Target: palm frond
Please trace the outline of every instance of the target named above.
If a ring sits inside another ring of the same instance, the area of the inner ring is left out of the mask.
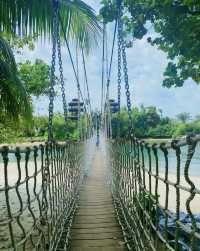
[[[0,31],[5,32],[21,35],[20,36],[37,34],[44,37],[51,37],[52,27],[52,0],[47,0],[43,1],[39,0],[0,0]],[[80,0],[59,0],[60,6],[61,7],[60,11],[63,22],[65,25],[66,30],[72,39],[76,39],[77,43],[82,47],[89,49],[92,45],[96,44],[99,35],[101,30],[99,25],[95,14],[92,8]]]
[[[64,24],[66,31],[69,35],[72,38],[77,41],[79,47],[82,48],[82,47],[87,49],[88,52],[92,47],[92,45],[96,45],[98,43],[98,39],[101,31],[101,27],[100,27],[93,9],[88,5],[81,0],[60,0],[61,4],[61,16],[64,22]]]
[[[2,38],[0,36],[0,57],[9,65],[13,72],[16,72],[17,70],[16,64],[15,61],[14,56],[10,47],[6,41]]]
[[[13,119],[18,119],[20,115],[21,115],[28,120],[30,120],[32,113],[30,102],[24,86],[22,82],[19,79],[17,75],[17,69],[14,57],[12,52],[9,46],[4,39],[0,38],[0,105],[1,115],[3,113],[9,117]]]
[[[52,9],[52,1],[50,0],[40,1],[42,0],[27,0],[29,1],[23,0],[0,0],[0,23],[1,31],[5,31],[11,33],[17,34],[23,36],[28,34],[32,34],[36,33],[39,34],[44,35],[48,34],[51,30],[51,26],[52,16],[51,17]]]

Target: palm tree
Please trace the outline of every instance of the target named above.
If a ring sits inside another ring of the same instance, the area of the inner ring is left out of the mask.
[[[0,0],[0,32],[5,32],[10,34],[23,36],[36,34],[41,37],[51,38],[52,32],[53,0],[47,0],[43,1],[39,0]],[[30,116],[30,111],[31,111],[26,92],[23,85],[18,78],[16,64],[11,50],[4,39],[0,38],[0,109],[12,117],[17,118],[19,114]],[[92,8],[80,0],[57,0],[59,3],[59,13],[66,33],[70,39],[75,40],[78,45],[88,51],[92,46],[96,44],[100,30],[96,16]]]
[[[191,119],[190,113],[184,112],[181,113],[176,116],[177,118],[180,122],[185,124],[187,122]]]
[[[10,118],[14,119],[18,119],[19,115],[23,115],[26,119],[30,119],[31,115],[31,107],[28,96],[24,87],[24,86],[17,76],[17,67],[15,61],[14,55],[13,55],[12,51],[7,43],[4,39],[0,37],[0,117],[4,119],[4,116]]]
[[[88,49],[97,42],[98,35],[100,30],[98,23],[97,18],[92,8],[85,3],[81,0],[47,0],[43,1],[39,0],[0,0],[0,26],[1,31],[7,32],[20,35],[36,34],[47,37],[50,33],[51,35],[52,27],[53,1],[58,1],[60,8],[60,14],[66,31],[72,39],[75,39],[77,43],[83,47]]]

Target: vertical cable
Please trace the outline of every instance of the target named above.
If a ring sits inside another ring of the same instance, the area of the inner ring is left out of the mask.
[[[104,22],[103,24],[103,46],[102,61],[102,79],[101,94],[101,114],[103,114],[103,111],[104,107],[103,109],[104,103],[103,103],[104,101],[104,82],[105,74],[104,76],[105,64],[105,28],[106,24]]]

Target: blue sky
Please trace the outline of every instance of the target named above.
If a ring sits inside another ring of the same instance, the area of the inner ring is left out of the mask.
[[[136,41],[135,40],[133,48],[127,49],[127,54],[132,105],[135,106],[142,104],[146,106],[154,105],[163,110],[164,114],[172,117],[181,112],[188,112],[195,116],[196,114],[200,114],[199,109],[200,97],[200,87],[190,80],[185,83],[184,87],[167,89],[162,87],[163,72],[167,63],[167,59],[165,54],[148,44],[145,37],[144,39]],[[100,94],[101,86],[101,43],[98,48],[94,49],[86,59],[89,84],[91,96],[91,100],[93,107],[98,108],[100,107],[101,93]],[[18,57],[18,61],[22,61],[29,59],[33,61],[37,58],[41,58],[49,64],[51,60],[51,43],[38,41],[35,50],[31,52],[25,49],[22,55]],[[64,74],[66,82],[66,96],[68,100],[76,96],[75,80],[67,52],[65,47],[62,47],[63,57]],[[113,67],[110,90],[110,95],[113,99],[117,97],[117,58],[115,53]],[[36,114],[42,114],[47,113],[48,109],[48,98],[43,97],[38,100],[34,100]],[[97,10],[99,7],[98,1],[90,0],[85,1]],[[55,111],[62,111],[62,106],[59,98],[56,98]],[[122,88],[122,103],[125,104],[124,88]],[[112,34],[113,27],[110,24],[109,29],[109,34]],[[81,57],[80,60],[80,80],[83,75],[81,72]],[[111,36],[108,44],[111,45]],[[82,89],[84,93],[84,87],[82,82]]]

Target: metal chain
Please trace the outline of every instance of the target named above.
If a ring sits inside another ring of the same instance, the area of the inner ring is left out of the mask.
[[[57,26],[56,26],[58,11],[58,4],[57,0],[53,0],[53,13],[52,32],[52,41],[53,45],[52,50],[52,55],[51,68],[50,77],[51,85],[49,95],[49,112],[48,131],[48,141],[52,141],[53,139],[53,129],[52,131],[53,123],[53,118],[54,102],[55,92],[54,87],[56,83],[55,71],[56,55],[56,46],[57,40],[56,42],[57,30]]]
[[[80,104],[80,89],[79,74],[79,57],[78,44],[76,44],[76,69],[77,67],[76,72],[78,81],[77,85],[77,89],[78,105],[78,119],[77,124],[78,136],[77,140],[80,141],[82,140],[81,129],[81,116],[80,107],[81,109]],[[83,100],[84,102],[84,97]]]
[[[66,131],[67,129],[67,124],[68,118],[67,114],[68,114],[66,98],[65,93],[65,86],[63,72],[62,56],[61,53],[61,44],[59,32],[59,24],[58,17],[57,15],[57,19],[56,22],[57,20],[56,26],[57,24],[57,41],[58,57],[59,66],[60,78],[61,90],[63,105],[64,115],[65,123]]]
[[[129,82],[128,73],[127,61],[126,52],[126,44],[123,37],[123,22],[122,18],[123,14],[123,9],[121,3],[121,1],[119,1],[119,7],[118,5],[119,11],[118,29],[119,43],[119,44],[121,48],[123,64],[123,68],[125,85],[126,94],[127,102],[127,106],[129,121],[129,132],[131,133],[132,128],[133,130],[132,119],[131,103],[130,94]]]
[[[62,31],[64,36],[64,40],[66,44],[70,59],[72,66],[76,81],[77,87],[79,91],[81,100],[82,100],[84,104],[83,104],[85,112],[87,112],[87,108],[85,104],[85,102],[81,89],[79,80],[77,74],[75,67],[75,65],[72,55],[69,44],[66,33],[66,30],[65,32],[63,21],[59,13],[58,14],[58,15],[60,23],[61,29]]]
[[[120,112],[121,100],[121,44],[120,33],[119,24],[118,26],[118,102],[119,110]]]
[[[83,47],[81,47],[82,61],[84,73],[86,87],[87,95],[87,100],[88,98],[86,105],[88,105],[88,107],[91,115],[92,109],[91,104],[90,93],[88,84],[88,80],[86,66],[85,57],[83,49]]]
[[[120,137],[120,118],[121,102],[121,62],[122,64],[121,59],[121,52],[122,54],[121,48],[121,44],[122,40],[121,42],[120,31],[120,26],[118,21],[118,115],[117,132],[117,136]]]
[[[110,98],[109,91],[110,83],[112,68],[113,58],[115,45],[117,29],[117,21],[116,19],[114,32],[112,46],[110,60],[109,64],[108,62],[108,37],[106,27],[104,31],[105,33],[105,38],[106,56],[106,72],[107,77],[106,92],[106,99],[105,104],[106,108],[107,108],[105,112],[107,113],[108,117],[109,127],[108,125],[109,135],[112,139],[112,113],[110,109],[109,96]]]
[[[102,61],[102,79],[101,94],[101,114],[103,114],[104,108],[104,88],[105,88],[104,86],[105,82],[104,84],[105,76],[105,28],[106,26],[104,22],[103,27],[103,46]]]

